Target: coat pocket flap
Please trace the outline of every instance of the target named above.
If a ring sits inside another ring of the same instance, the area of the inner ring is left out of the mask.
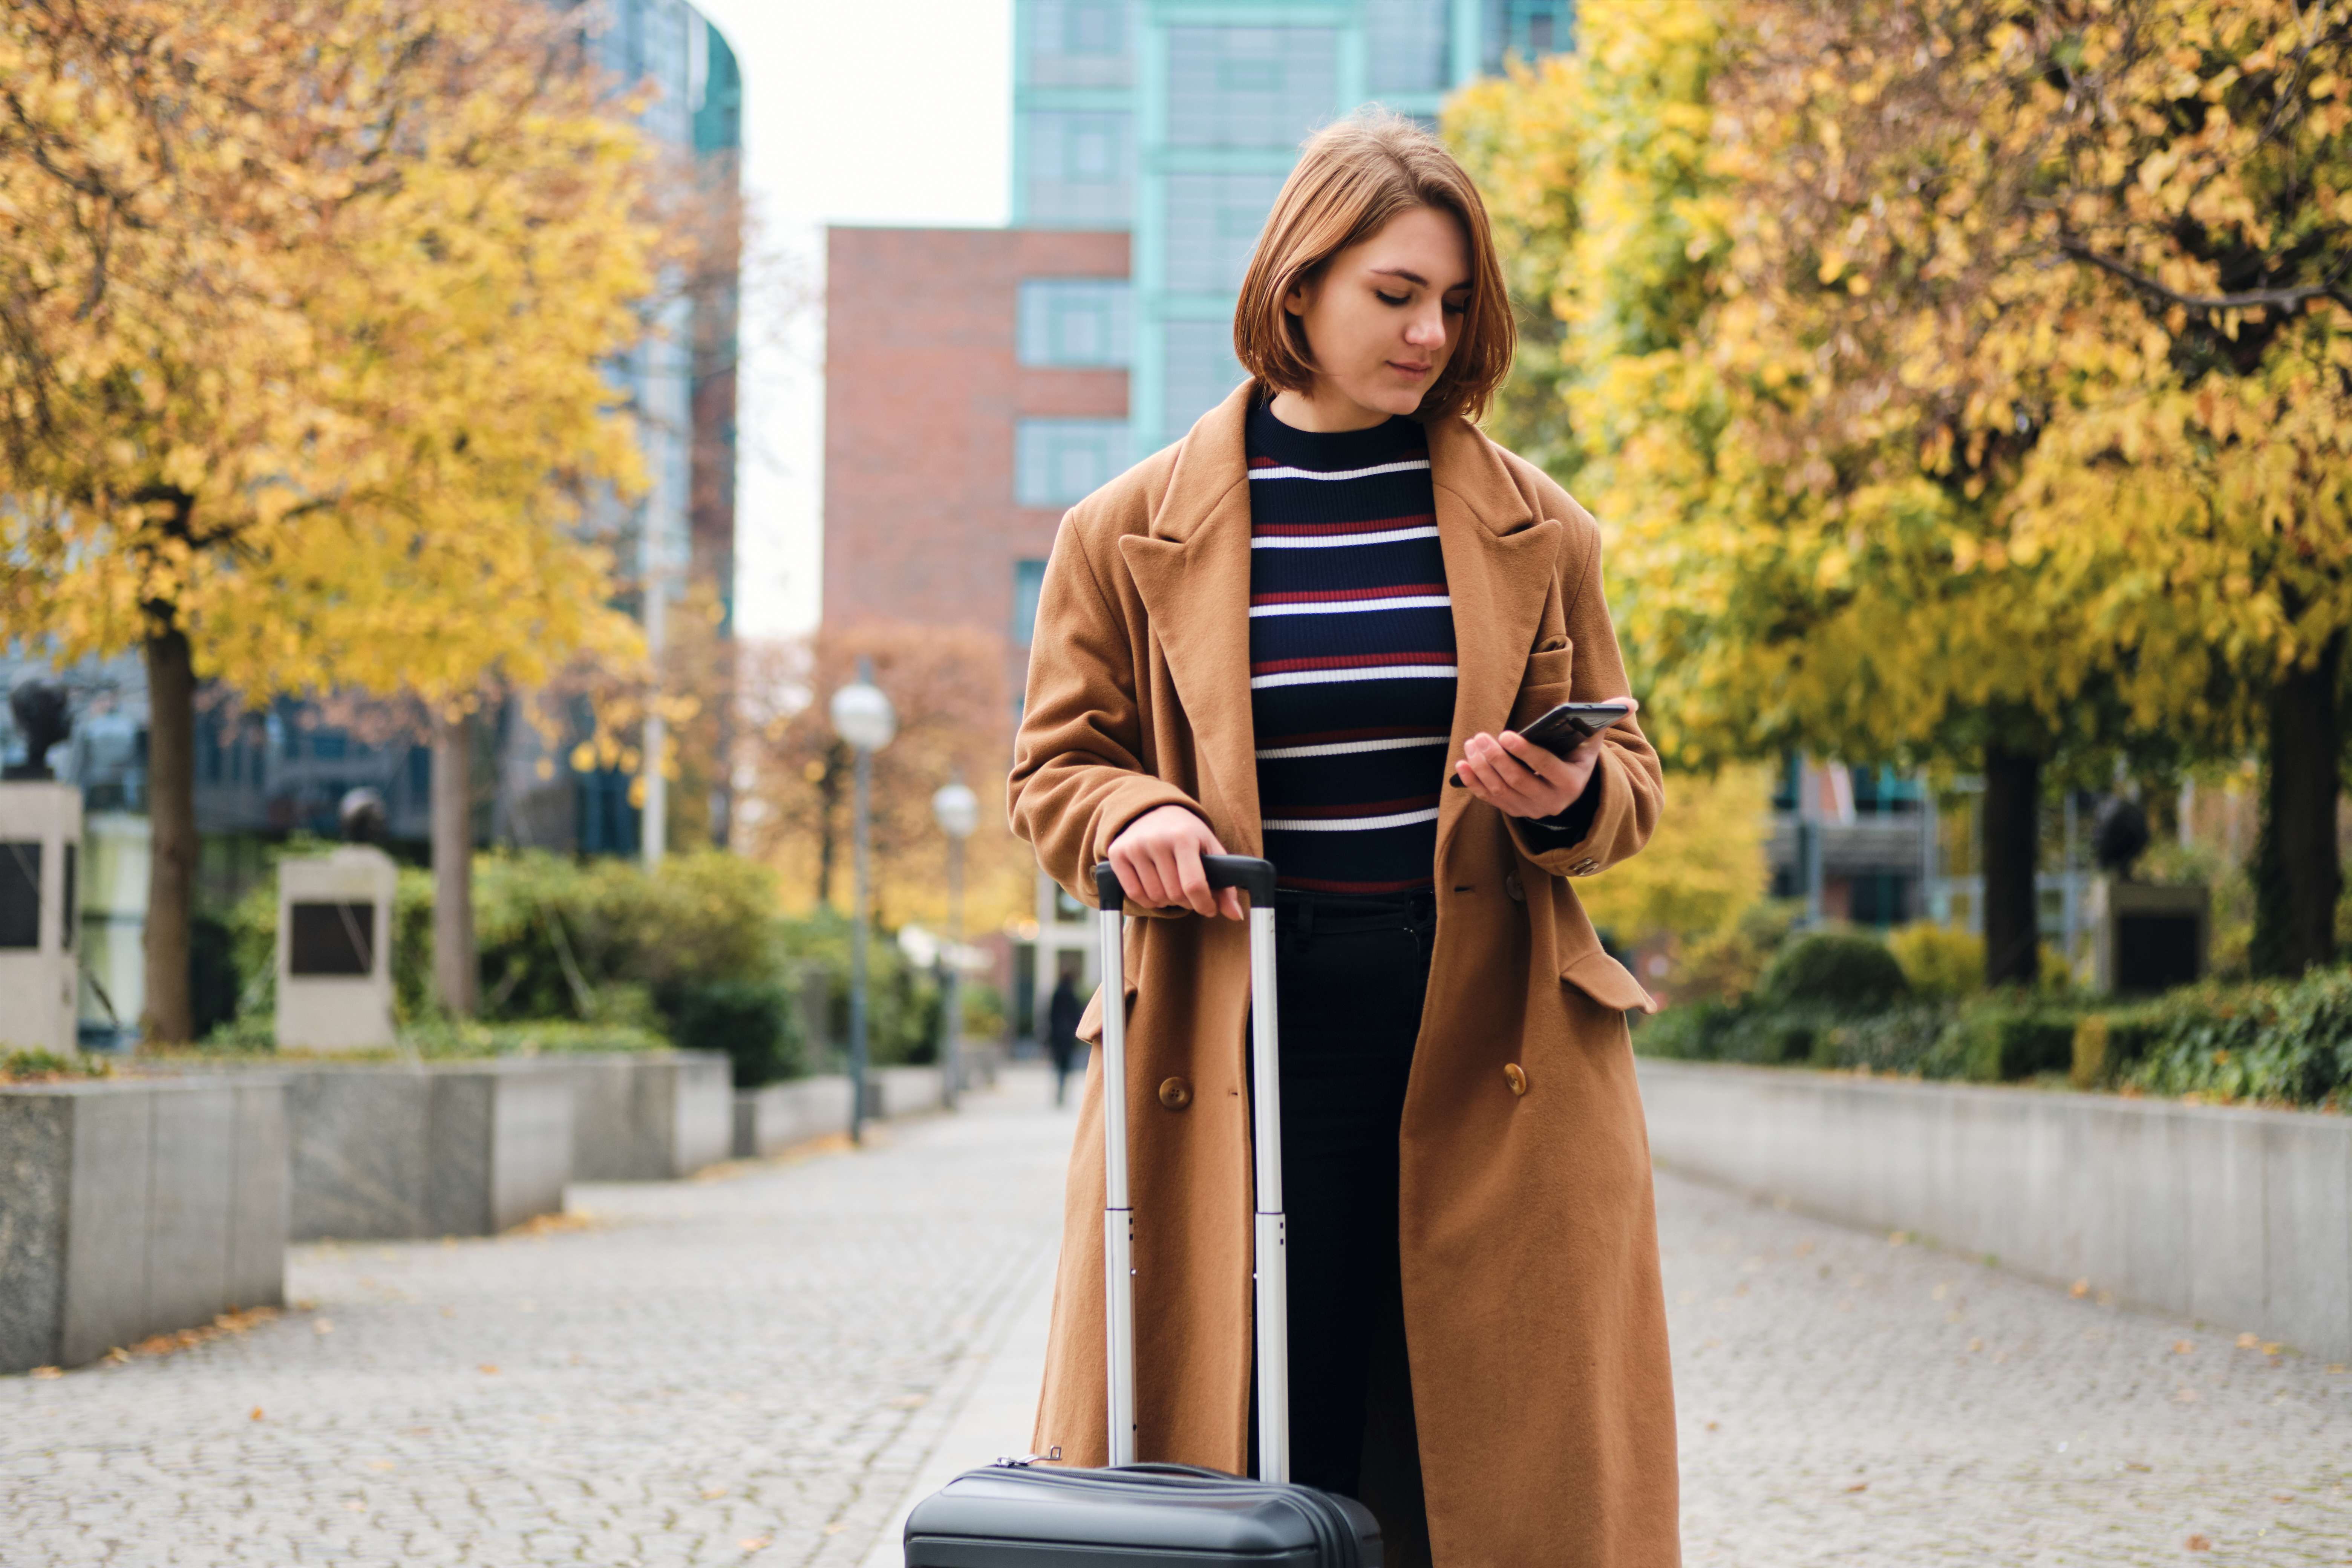
[[[1646,1014],[1657,1012],[1657,1004],[1624,966],[1603,950],[1595,948],[1562,964],[1561,980],[1575,986],[1603,1005],[1623,1011],[1638,1010]]]
[[[1080,1041],[1098,1045],[1101,1041],[1103,1024],[1102,987],[1098,985],[1083,1011],[1075,1031]],[[1137,992],[1136,984],[1129,981],[1123,989],[1130,1009]]]

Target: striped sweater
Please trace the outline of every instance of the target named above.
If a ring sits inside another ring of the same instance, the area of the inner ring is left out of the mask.
[[[1251,689],[1265,848],[1286,889],[1343,893],[1391,893],[1430,887],[1455,694],[1455,645],[1423,426],[1402,416],[1367,430],[1316,434],[1289,427],[1259,405],[1247,423],[1252,531],[1250,622]]]

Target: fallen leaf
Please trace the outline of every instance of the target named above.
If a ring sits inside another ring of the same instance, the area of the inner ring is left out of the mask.
[[[396,1468],[395,1462],[385,1459],[369,1461],[369,1468],[381,1472],[390,1472]]]
[[[481,1363],[478,1368],[478,1372],[485,1375],[497,1375],[499,1372],[499,1367],[495,1363]]]
[[[837,1534],[846,1529],[845,1521],[835,1521],[827,1524],[824,1529],[823,1534],[830,1535]]]
[[[2078,1279],[2070,1288],[2070,1296],[2079,1299],[2088,1295],[2091,1288],[2088,1279]]]
[[[2282,1342],[2264,1342],[2260,1348],[2263,1354],[2274,1357],[2279,1355],[2283,1348]]]
[[[261,1406],[257,1405],[250,1411],[249,1419],[253,1421],[261,1421],[264,1417],[264,1412]]]
[[[1912,1238],[1908,1232],[1899,1230],[1889,1233],[1886,1243],[1891,1247],[1900,1247],[1907,1244]]]
[[[712,1500],[724,1497],[728,1489],[723,1487],[709,1487],[701,1489],[700,1496],[707,1500]]]
[[[1718,1422],[1712,1420],[1706,1423],[1706,1429],[1710,1432],[1717,1430],[1719,1426]]]
[[[918,1408],[927,1402],[928,1395],[921,1394],[908,1394],[888,1401],[890,1407],[908,1410]]]
[[[312,1326],[316,1334],[322,1336],[331,1333],[335,1327],[332,1320],[326,1318],[318,1318],[313,1321]]]
[[[33,1368],[29,1374],[32,1378],[41,1380],[50,1380],[61,1378],[64,1374],[59,1367],[53,1365],[45,1365]]]
[[[2257,1348],[2261,1342],[2258,1335],[2252,1332],[2245,1332],[2239,1335],[2235,1342],[2237,1348],[2243,1350]]]
[[[2176,1392],[2174,1398],[2175,1403],[2196,1403],[2200,1397],[2198,1391],[2192,1388],[2184,1387]]]
[[[2171,1348],[2174,1353],[2184,1354],[2192,1353],[2195,1348],[2194,1342],[2184,1339],[2174,1342]]]
[[[739,1541],[739,1548],[748,1552],[764,1549],[771,1544],[771,1538],[764,1536],[752,1536]]]
[[[2294,1495],[2284,1493],[2273,1493],[2272,1500],[2281,1503],[2291,1503],[2297,1500]]]
[[[1866,1490],[1869,1483],[1866,1481],[1853,1484],[1844,1489],[1848,1494],[1857,1493]]]
[[[2127,1462],[2124,1468],[2129,1470],[2146,1473],[2152,1473],[2153,1467],[2144,1463],[2137,1462]]]
[[[2211,1551],[2211,1542],[2202,1534],[2191,1534],[2187,1539],[2186,1549],[2194,1552]]]
[[[1973,1338],[1969,1342],[1968,1350],[1972,1352],[1981,1352],[1984,1347],[1984,1341],[1980,1338]]]
[[[356,1500],[346,1500],[344,1506],[347,1510],[356,1513],[364,1513],[367,1510],[367,1506],[363,1501]]]
[[[2330,1374],[2344,1374],[2347,1370],[2347,1363],[2328,1363],[2326,1370]]]

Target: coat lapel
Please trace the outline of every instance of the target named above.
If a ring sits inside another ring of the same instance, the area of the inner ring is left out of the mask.
[[[1120,548],[1170,670],[1182,711],[1192,729],[1205,807],[1223,841],[1232,853],[1256,856],[1264,849],[1255,775],[1249,664],[1250,517],[1244,427],[1252,387],[1247,383],[1199,421],[1185,439],[1147,533],[1121,538]]]
[[[1473,734],[1499,732],[1507,721],[1555,576],[1560,524],[1540,519],[1490,443],[1465,421],[1452,418],[1432,423],[1429,431],[1436,520],[1451,598],[1457,649],[1457,693],[1447,766],[1449,776]],[[1448,786],[1440,790],[1438,863],[1474,796],[1469,790]]]

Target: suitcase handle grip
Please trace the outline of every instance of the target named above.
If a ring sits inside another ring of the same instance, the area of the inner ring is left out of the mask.
[[[1254,906],[1270,909],[1275,900],[1276,871],[1270,860],[1244,856],[1215,855],[1201,857],[1211,890],[1239,887],[1247,893]],[[1125,895],[1121,881],[1109,861],[1097,865],[1094,873],[1099,908],[1106,909],[1122,908]]]

